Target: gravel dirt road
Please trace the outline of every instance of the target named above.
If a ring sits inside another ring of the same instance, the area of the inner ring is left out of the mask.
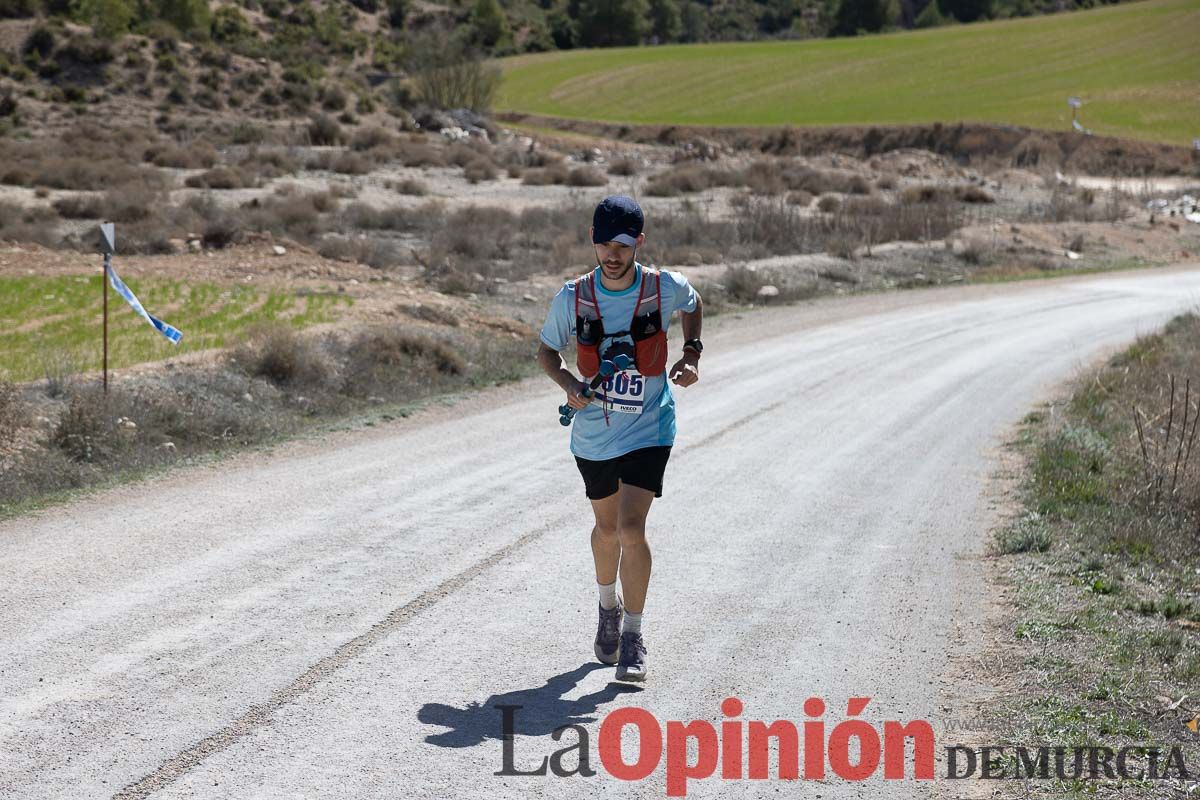
[[[679,437],[648,527],[655,565],[645,620],[650,680],[641,688],[619,684],[591,657],[596,601],[588,542],[590,511],[556,414],[561,395],[545,378],[499,388],[395,422],[245,454],[0,524],[0,798],[195,797],[663,797],[665,765],[641,782],[627,783],[608,776],[597,753],[600,720],[617,707],[637,705],[666,720],[720,722],[723,698],[741,698],[745,720],[805,720],[804,699],[825,698],[827,730],[846,718],[847,697],[871,697],[864,720],[930,720],[942,747],[952,718],[968,717],[993,678],[961,667],[983,651],[989,602],[985,548],[999,509],[991,489],[999,447],[1024,414],[1078,368],[1200,301],[1200,266],[832,299],[708,321],[700,384],[678,392]],[[688,783],[689,797],[747,797],[813,789],[821,797],[909,797],[970,792],[970,787],[882,780],[881,771],[864,784],[830,777],[817,787],[715,777]],[[583,723],[595,777],[502,777],[501,705],[517,705],[515,766],[526,771],[577,737],[550,738],[560,724]]]

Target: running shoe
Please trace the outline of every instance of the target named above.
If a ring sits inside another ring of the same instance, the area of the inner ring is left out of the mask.
[[[618,660],[620,629],[623,613],[623,607],[619,598],[617,604],[613,609],[607,610],[599,605],[599,620],[594,645],[595,655],[601,662],[610,665],[616,664]]]
[[[646,649],[640,632],[623,632],[620,639],[620,653],[615,678],[619,680],[634,681],[644,681],[646,676]]]

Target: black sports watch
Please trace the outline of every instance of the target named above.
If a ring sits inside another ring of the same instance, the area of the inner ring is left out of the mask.
[[[696,338],[685,340],[683,347],[684,350],[691,349],[699,356],[703,350],[703,345],[700,339]]]

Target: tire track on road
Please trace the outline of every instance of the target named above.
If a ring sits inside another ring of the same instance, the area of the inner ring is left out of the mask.
[[[278,690],[265,702],[254,706],[221,729],[168,759],[152,772],[113,795],[114,800],[136,800],[147,797],[174,782],[208,758],[224,750],[243,737],[268,724],[274,711],[298,699],[320,682],[406,624],[416,615],[439,602],[491,568],[544,536],[551,526],[546,526],[539,530],[527,533],[405,604],[395,609],[364,633],[342,644],[330,655],[320,660],[286,686]]]

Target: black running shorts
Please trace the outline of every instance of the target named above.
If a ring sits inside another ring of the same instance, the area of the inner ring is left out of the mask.
[[[672,446],[654,446],[635,450],[611,459],[599,461],[588,460],[576,456],[577,465],[584,480],[586,496],[594,500],[606,498],[618,491],[619,482],[653,491],[656,497],[661,497],[664,472]]]

